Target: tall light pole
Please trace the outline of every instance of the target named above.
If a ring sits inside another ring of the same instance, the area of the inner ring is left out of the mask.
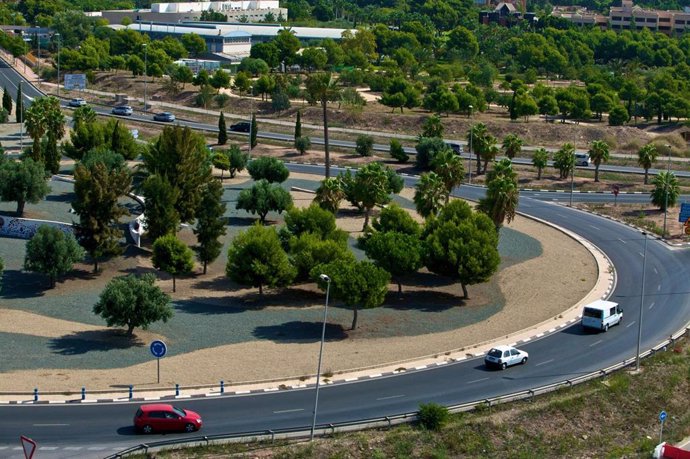
[[[470,126],[470,133],[469,148],[468,169],[468,183],[471,184],[472,176],[472,150],[473,144],[472,146],[473,136],[473,126]],[[471,104],[469,107],[471,112],[472,108],[473,108]]]
[[[16,107],[21,109],[16,113],[19,115],[20,133],[20,154],[24,153],[23,152],[23,125],[24,119],[23,121],[24,106],[22,102],[21,107],[19,107],[19,99],[16,102]],[[19,80],[18,87],[18,93],[19,97],[23,99],[23,94],[21,90],[22,84]]]
[[[671,163],[670,151],[671,145],[666,145],[668,151],[667,174],[664,186],[665,201],[664,210],[663,236],[663,237],[666,238],[667,220],[668,196],[668,183],[670,179],[670,161]]]
[[[642,232],[644,239],[643,261],[642,278],[641,293],[640,308],[638,328],[637,350],[636,353],[636,371],[640,371],[640,350],[641,342],[642,324],[643,312],[645,289],[646,264],[647,242],[647,233]]]
[[[316,422],[320,381],[321,368],[326,326],[328,304],[331,281],[330,277],[322,273],[319,277],[322,281],[327,282],[327,286],[326,299],[323,319],[322,332],[319,355],[317,370],[317,374],[315,396],[312,425],[310,439],[310,441],[313,441]]]
[[[37,74],[38,78],[37,85],[41,86],[40,85],[40,26],[36,26],[37,28],[36,34],[37,46],[37,55],[38,53],[37,62]]]
[[[147,43],[143,43],[142,45],[144,48],[145,59],[144,78],[144,112],[148,111],[147,110]]]
[[[575,163],[573,163],[571,170],[571,181],[570,198],[570,202],[569,206],[572,207],[573,203],[574,183],[574,177],[575,167]]]
[[[56,32],[54,35],[57,39],[58,46],[57,65],[57,96],[59,100],[60,94],[60,33]]]
[[[254,87],[253,84],[250,88],[251,93],[250,96],[250,118],[249,123],[250,123],[248,151],[251,158],[252,146],[253,124],[253,117],[254,113],[253,111],[254,91]]]

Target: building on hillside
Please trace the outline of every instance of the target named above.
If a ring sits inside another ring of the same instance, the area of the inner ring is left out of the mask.
[[[122,24],[124,19],[128,18],[130,22],[145,21],[161,22],[200,21],[202,12],[210,11],[220,13],[227,16],[227,22],[258,22],[266,20],[267,16],[273,21],[277,21],[288,16],[288,9],[279,7],[279,0],[241,0],[235,1],[193,2],[181,3],[152,3],[150,9],[118,10],[107,10],[85,14],[104,18],[111,24]]]
[[[649,29],[667,34],[682,33],[690,28],[690,12],[686,11],[652,10],[646,9],[633,5],[632,0],[622,0],[622,5],[618,7],[611,7],[608,16],[601,15],[596,13],[588,12],[584,8],[572,7],[556,7],[552,13],[553,17],[559,17],[571,21],[578,25],[593,25],[614,30],[634,30]]]
[[[126,26],[117,24],[108,26],[116,30],[129,29],[148,35],[154,39],[161,39],[167,36],[179,37],[186,34],[194,33],[205,39],[207,46],[207,57],[227,61],[237,61],[249,56],[252,43],[267,41],[274,38],[279,32],[286,29],[277,24],[218,23],[200,22],[160,23],[151,22],[145,23],[140,22]],[[293,27],[289,30],[305,44],[311,41],[318,41],[328,38],[339,40],[347,29],[304,27]]]
[[[481,11],[479,14],[479,22],[486,25],[491,24],[498,24],[505,27],[509,27],[520,22],[525,21],[532,24],[538,20],[535,13],[529,12],[524,12],[526,6],[524,0],[506,1],[498,2],[492,11]]]

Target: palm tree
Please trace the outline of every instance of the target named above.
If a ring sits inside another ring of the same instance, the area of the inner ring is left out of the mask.
[[[505,151],[505,155],[512,160],[516,156],[520,154],[523,144],[523,140],[515,134],[508,134],[503,141],[502,147]]]
[[[439,152],[432,161],[431,165],[432,169],[440,178],[444,184],[446,191],[446,195],[445,204],[449,202],[450,195],[453,189],[461,184],[465,174],[462,158],[454,153],[452,150],[447,149]]]
[[[313,201],[316,203],[322,208],[331,212],[334,214],[338,211],[340,203],[345,197],[345,193],[343,189],[341,179],[337,178],[327,178],[322,181],[321,184],[316,191],[316,195]]]
[[[41,140],[46,132],[47,128],[45,108],[45,104],[42,102],[43,98],[40,98],[35,100],[25,113],[24,121],[27,133],[32,137],[33,143],[31,156],[34,161],[43,161],[43,157],[41,151]]]
[[[674,207],[677,203],[680,192],[679,183],[677,178],[673,172],[661,172],[654,178],[653,183],[655,187],[651,194],[651,203],[659,207],[661,211],[667,210],[667,207]]]
[[[488,165],[489,162],[494,161],[500,151],[499,147],[496,144],[496,138],[491,135],[488,135],[485,141],[485,145],[482,152],[482,159],[484,160],[483,173],[487,173]]]
[[[607,162],[609,158],[609,145],[605,141],[601,140],[596,140],[592,142],[590,149],[588,153],[591,159],[595,166],[595,182],[599,182],[599,168],[602,162]]]
[[[471,127],[467,134],[467,139],[470,149],[470,153],[474,152],[476,156],[476,161],[477,165],[476,170],[477,175],[481,174],[481,157],[483,150],[485,139],[488,133],[486,125],[482,123],[477,123]]]
[[[648,171],[656,160],[658,156],[658,152],[654,144],[647,144],[638,151],[638,165],[644,168],[645,172],[644,177],[644,185],[648,184]]]
[[[547,167],[549,154],[544,148],[539,148],[534,152],[532,160],[532,164],[537,168],[538,173],[537,180],[541,180],[542,174],[543,169]]]
[[[554,167],[559,170],[559,179],[565,179],[574,171],[575,163],[575,146],[567,141],[554,155]]]
[[[327,112],[327,105],[328,101],[333,101],[338,99],[339,93],[336,83],[331,74],[326,72],[322,72],[309,75],[305,83],[306,90],[308,101],[312,103],[320,102],[322,107],[324,135],[325,169],[325,177],[330,178],[330,161]]]
[[[501,227],[504,221],[511,222],[515,216],[519,198],[517,175],[512,168],[512,164],[509,159],[504,159],[494,164],[494,169],[487,174],[487,188],[486,197],[480,200],[477,208],[489,216],[494,223],[497,229]]]
[[[413,199],[416,206],[416,210],[422,217],[427,218],[438,213],[447,199],[446,186],[440,176],[434,172],[431,172],[422,174],[420,180],[416,186],[415,194]]]

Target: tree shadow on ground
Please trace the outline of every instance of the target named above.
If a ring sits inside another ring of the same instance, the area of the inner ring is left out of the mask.
[[[47,289],[47,279],[41,274],[16,270],[5,270],[3,273],[3,287],[0,293],[0,297],[7,300],[12,299],[22,299],[39,297],[44,295]]]
[[[402,295],[398,295],[397,289],[388,292],[383,308],[398,310],[414,310],[426,312],[443,312],[453,308],[465,306],[466,303],[461,296],[433,290],[419,290],[406,292],[403,286]]]
[[[63,193],[61,194],[51,194],[47,195],[44,199],[47,201],[54,202],[66,202],[70,203],[75,200],[76,195],[73,193]]]
[[[321,338],[323,322],[315,322],[293,321],[277,325],[258,326],[254,329],[253,334],[257,339],[266,340],[270,340],[277,343],[308,343],[319,342]],[[331,342],[340,341],[348,338],[348,334],[341,325],[326,323],[325,341]]]
[[[89,352],[100,352],[123,349],[128,349],[134,347],[142,347],[146,344],[135,335],[133,336],[127,336],[125,331],[121,330],[96,330],[94,331],[85,331],[68,334],[51,340],[49,346],[54,353],[64,355],[78,355],[85,354]]]
[[[226,217],[226,226],[235,227],[250,227],[260,220],[259,219],[258,216],[251,216],[247,217]],[[267,222],[268,224],[268,219]]]
[[[270,307],[297,308],[310,307],[315,304],[323,304],[324,294],[320,292],[291,287],[286,289],[272,289],[262,295],[255,291],[241,295],[213,297],[204,297],[196,296],[192,299],[178,300],[174,301],[175,308],[182,312],[193,314],[235,314],[250,311],[259,311]]]
[[[404,291],[406,285],[417,287],[427,287],[431,288],[438,287],[450,286],[455,284],[460,290],[460,285],[458,281],[426,271],[421,271],[402,278]]]

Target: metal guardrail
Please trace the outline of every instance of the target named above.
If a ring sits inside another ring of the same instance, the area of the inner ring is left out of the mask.
[[[167,440],[139,444],[106,457],[105,459],[120,459],[135,453],[148,453],[154,451],[158,451],[167,447],[188,447],[235,442],[253,442],[308,438],[311,433],[311,426],[293,428],[244,432],[233,434],[222,434],[181,439]],[[452,413],[467,412],[479,407],[490,407],[495,405],[528,399],[532,400],[536,396],[552,392],[606,376],[615,371],[628,367],[637,361],[634,357],[590,373],[558,382],[496,397],[474,401],[446,407]],[[373,428],[384,428],[404,423],[409,423],[417,420],[418,412],[414,412],[348,422],[329,424],[324,424],[316,426],[314,434],[321,436]],[[659,344],[640,354],[640,358],[646,358],[660,351],[664,351],[677,340],[685,335],[690,335],[690,321],[681,329]]]

